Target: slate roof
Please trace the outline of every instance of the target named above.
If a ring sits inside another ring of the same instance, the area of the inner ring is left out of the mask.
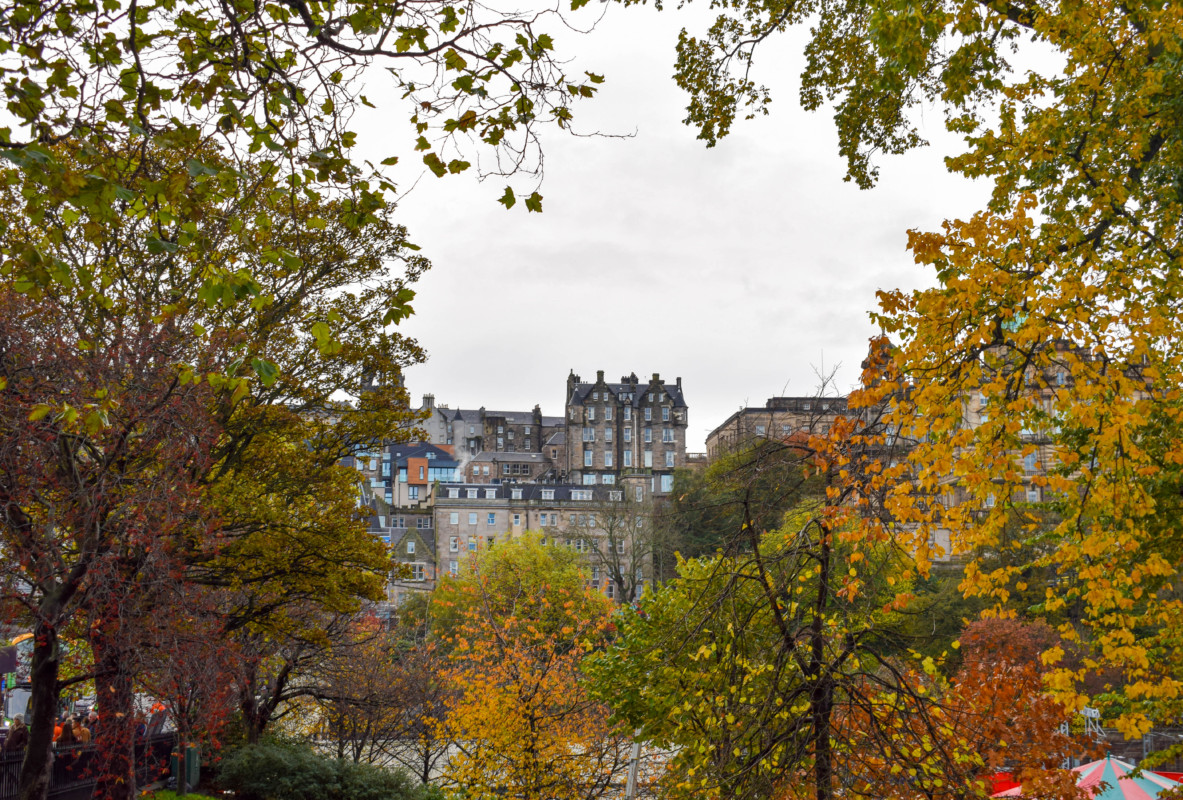
[[[631,376],[624,376],[629,382],[603,384],[618,398],[623,394],[630,396],[627,403],[633,407],[641,407],[644,403],[646,393],[650,384],[644,381],[631,382]],[[598,384],[593,383],[579,383],[574,386],[571,403],[581,405],[585,404],[588,396]],[[672,400],[675,407],[685,408],[686,404],[681,387],[676,384],[667,382],[662,387]]]

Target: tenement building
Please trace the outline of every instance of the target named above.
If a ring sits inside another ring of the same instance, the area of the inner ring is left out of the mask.
[[[713,460],[726,453],[760,439],[784,440],[797,433],[820,434],[826,432],[836,417],[846,412],[847,402],[845,397],[814,396],[810,397],[773,397],[762,407],[756,406],[741,408],[708,435],[706,441],[708,459]]]
[[[459,575],[476,553],[522,535],[527,530],[540,533],[544,544],[573,548],[587,564],[589,586],[614,599],[640,592],[651,579],[651,507],[644,502],[642,487],[587,486],[563,484],[464,484],[443,486],[434,498],[435,561],[441,574]]]
[[[686,435],[688,416],[680,377],[669,385],[655,372],[649,382],[639,381],[635,373],[624,377],[617,383],[606,383],[603,371],[598,371],[595,382],[585,383],[572,371],[567,380],[565,415],[566,425],[566,474],[571,482],[583,485],[643,484],[649,493],[660,495],[672,490],[674,470],[686,466]]]

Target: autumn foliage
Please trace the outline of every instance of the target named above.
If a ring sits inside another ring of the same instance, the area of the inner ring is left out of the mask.
[[[618,725],[610,723],[608,707],[591,699],[579,666],[590,649],[602,645],[610,630],[608,602],[584,587],[583,578],[567,550],[541,544],[529,534],[522,540],[504,543],[474,559],[466,575],[444,587],[437,602],[451,604],[459,611],[446,638],[452,649],[446,676],[454,691],[443,724],[459,752],[450,758],[445,773],[446,785],[454,787],[456,796],[493,796],[570,799],[603,797],[613,784],[622,786],[630,742]]]

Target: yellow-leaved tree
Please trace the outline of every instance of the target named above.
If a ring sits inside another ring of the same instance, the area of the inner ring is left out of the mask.
[[[631,741],[619,727],[608,722],[608,707],[591,699],[579,667],[585,655],[607,639],[611,606],[599,593],[588,590],[576,553],[530,534],[477,554],[461,577],[444,581],[434,598],[451,651],[447,677],[453,692],[442,724],[456,747],[444,771],[444,782],[457,797],[547,798],[573,800],[605,797],[623,786]]]
[[[869,187],[878,177],[873,156],[923,145],[918,114],[926,103],[943,109],[948,130],[962,137],[964,150],[945,159],[952,171],[992,182],[990,207],[968,219],[947,221],[940,232],[912,232],[909,245],[917,261],[935,271],[936,287],[912,292],[884,291],[876,316],[887,338],[874,347],[863,390],[851,399],[852,408],[890,407],[889,431],[864,433],[869,440],[900,436],[914,446],[909,457],[866,475],[866,494],[880,493],[887,514],[850,520],[852,541],[895,540],[917,554],[919,566],[949,549],[969,560],[963,589],[1007,603],[1022,595],[1026,614],[1047,616],[1092,654],[1075,669],[1052,672],[1050,684],[1070,707],[1092,702],[1130,735],[1179,718],[1183,710],[1183,603],[1180,599],[1180,387],[1183,382],[1180,219],[1183,205],[1183,8],[1164,2],[1005,0],[743,0],[719,6],[721,17],[704,35],[682,34],[675,79],[691,94],[688,121],[712,145],[740,116],[766,111],[770,93],[751,79],[754,54],[790,25],[811,25],[801,86],[801,104],[813,110],[831,101],[848,178]],[[1080,688],[1087,673],[1105,669],[1114,691],[1088,699]]]

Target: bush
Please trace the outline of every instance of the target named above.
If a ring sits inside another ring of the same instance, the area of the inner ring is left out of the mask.
[[[417,785],[403,772],[337,759],[319,754],[304,746],[271,742],[243,747],[231,753],[222,763],[218,777],[220,787],[234,792],[242,800],[424,800],[429,796],[423,787]]]

